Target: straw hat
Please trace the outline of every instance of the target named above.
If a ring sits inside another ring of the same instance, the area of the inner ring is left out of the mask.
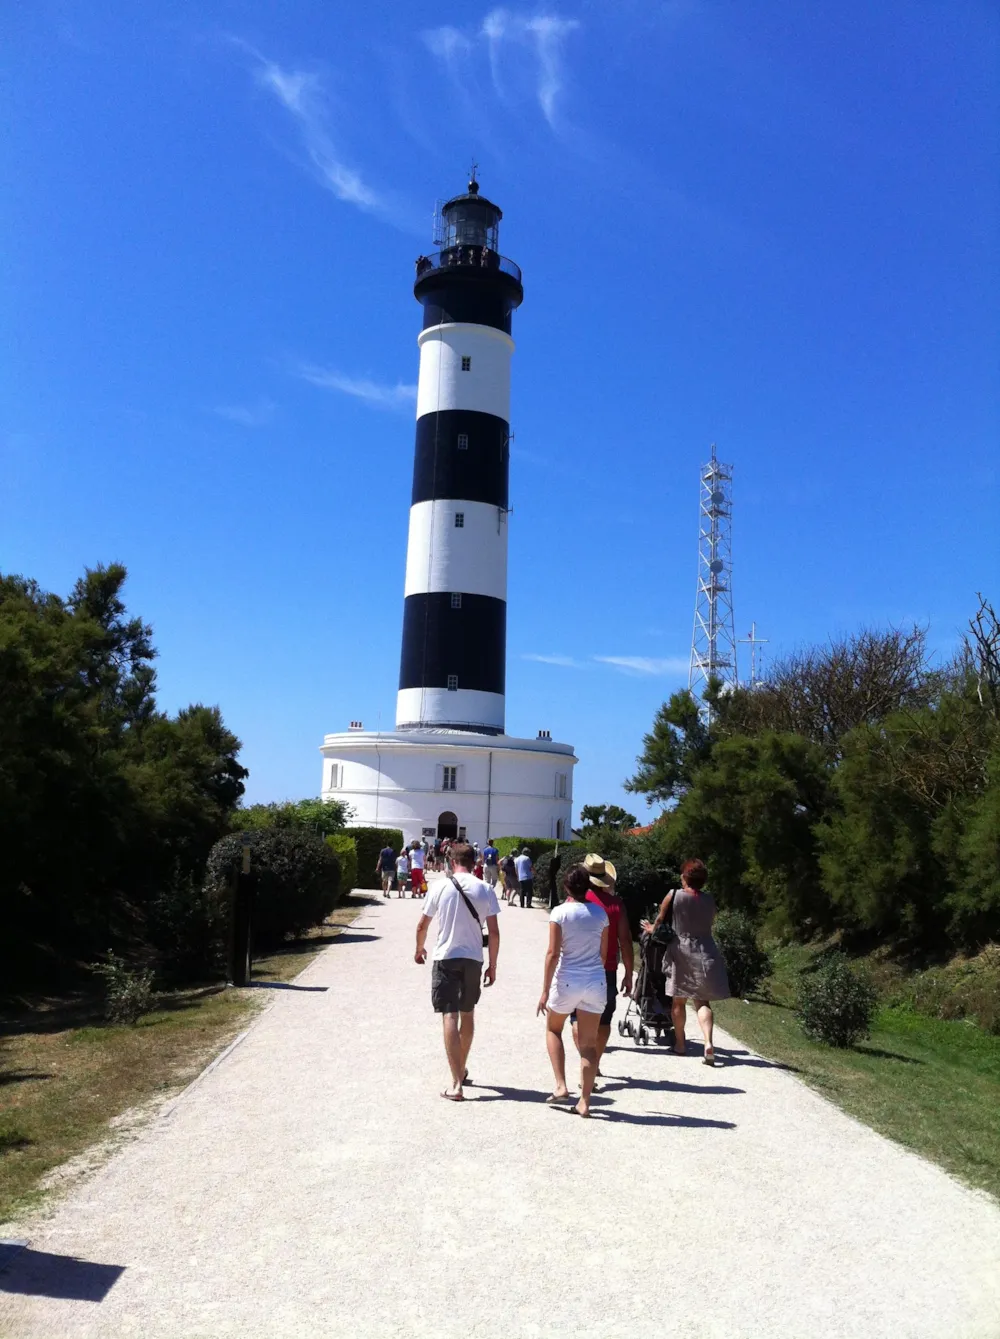
[[[590,853],[585,856],[583,863],[590,877],[591,884],[596,887],[606,889],[611,886],[611,882],[617,880],[617,872],[614,864],[595,853]]]

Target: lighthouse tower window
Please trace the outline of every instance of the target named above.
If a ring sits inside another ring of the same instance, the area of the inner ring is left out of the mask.
[[[461,609],[462,605],[462,593],[451,593],[451,609]]]
[[[454,522],[455,528],[464,528],[464,512],[456,512],[455,515]]]
[[[458,691],[458,678],[457,674],[449,674],[447,677],[447,691]]]
[[[468,450],[469,441],[468,434],[464,433],[459,433],[457,437],[457,449],[462,450]]]
[[[442,790],[447,791],[453,791],[457,790],[457,766],[444,766],[442,769]]]
[[[471,370],[471,356],[462,356],[462,371],[467,371]]]

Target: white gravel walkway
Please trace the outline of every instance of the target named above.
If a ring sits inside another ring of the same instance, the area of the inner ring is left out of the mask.
[[[838,1112],[790,1076],[720,1036],[738,1054],[720,1070],[612,1038],[606,1092],[590,1123],[542,1104],[551,1082],[540,1021],[534,1018],[546,932],[544,913],[504,909],[499,984],[484,995],[470,1067],[476,1086],[463,1106],[439,1098],[446,1076],[439,1028],[429,1005],[429,970],[412,962],[412,931],[420,906],[408,900],[374,905],[288,989],[280,990],[250,1033],[139,1139],[68,1196],[0,1278],[0,1333],[7,1339],[263,1339],[404,1336],[587,1339],[995,1339],[1000,1333],[1000,1208]]]

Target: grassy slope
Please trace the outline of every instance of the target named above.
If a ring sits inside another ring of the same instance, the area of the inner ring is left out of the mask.
[[[47,1000],[0,1014],[0,1222],[29,1207],[39,1199],[38,1183],[47,1173],[107,1134],[110,1122],[121,1113],[178,1091],[249,1022],[254,1012],[270,1000],[270,992],[258,989],[238,990],[217,986],[159,996],[158,1008],[133,1027],[103,1024],[100,1006],[92,1000]],[[365,900],[356,896],[337,909],[322,929],[254,964],[254,980],[286,981],[297,975],[360,911]]]
[[[930,1018],[903,1008],[883,1008],[869,1039],[851,1050],[838,1050],[805,1039],[791,1009],[797,975],[811,955],[808,949],[792,948],[776,953],[776,971],[770,985],[771,1002],[722,1001],[715,1010],[719,1024],[757,1052],[792,1067],[801,1078],[851,1114],[882,1133],[934,1161],[968,1183],[1000,1196],[1000,1037],[986,1033],[971,1023]]]

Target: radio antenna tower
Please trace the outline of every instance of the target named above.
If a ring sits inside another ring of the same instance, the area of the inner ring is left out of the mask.
[[[711,448],[711,460],[701,468],[698,578],[689,677],[689,690],[698,698],[702,697],[711,678],[731,688],[738,686],[737,649],[734,628],[731,557],[732,487],[732,466],[718,461],[714,442]],[[712,710],[705,704],[705,712],[710,720]]]

